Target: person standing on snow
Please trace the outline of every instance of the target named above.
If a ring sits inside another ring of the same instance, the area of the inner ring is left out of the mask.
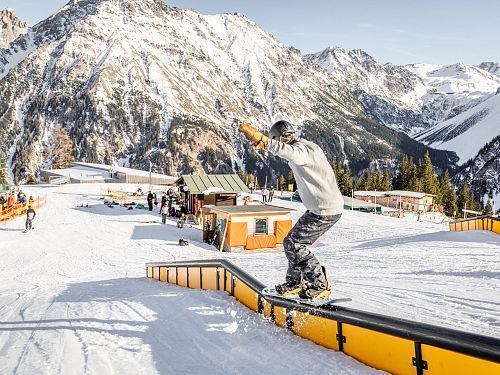
[[[152,211],[153,209],[153,201],[154,197],[151,191],[150,190],[147,196],[147,200],[149,211]]]
[[[276,285],[276,291],[282,295],[298,294],[301,299],[319,300],[329,298],[331,287],[327,280],[325,268],[321,266],[319,262],[308,247],[313,244],[340,219],[343,208],[343,198],[338,187],[333,170],[324,153],[320,147],[314,143],[297,137],[293,125],[286,121],[278,121],[270,128],[269,138],[250,125],[242,123],[239,128],[257,149],[266,149],[272,154],[287,160],[290,167],[294,174],[302,201],[307,210],[297,222],[284,240],[284,250],[289,263],[285,283]]]
[[[269,191],[266,186],[262,189],[262,202],[265,203],[268,201],[268,197]]]
[[[33,207],[29,207],[26,212],[26,217],[25,232],[26,232],[33,229],[32,223],[36,215],[36,213]]]

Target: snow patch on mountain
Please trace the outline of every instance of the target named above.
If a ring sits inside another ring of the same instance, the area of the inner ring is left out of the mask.
[[[478,68],[482,69],[490,73],[500,77],[500,63],[496,62],[482,62],[482,63],[478,65]]]
[[[460,158],[460,164],[476,156],[477,152],[487,143],[500,134],[500,94],[497,94],[474,107],[448,120],[443,122],[432,128],[417,135],[416,139],[424,142],[434,148],[455,151]]]

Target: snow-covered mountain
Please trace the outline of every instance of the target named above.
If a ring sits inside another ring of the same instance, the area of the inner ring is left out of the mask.
[[[284,118],[301,125],[302,132],[322,145],[330,158],[337,156],[349,159],[354,169],[363,167],[376,158],[393,158],[404,152],[419,157],[427,150],[425,146],[368,118],[362,105],[344,83],[303,58],[298,50],[286,47],[245,17],[237,14],[202,15],[193,11],[169,7],[159,0],[73,0],[52,16],[36,25],[0,53],[0,145],[0,157],[7,158],[13,179],[23,182],[47,162],[44,152],[48,146],[52,130],[59,125],[65,128],[75,145],[75,157],[80,160],[112,163],[126,158],[130,166],[143,167],[153,160],[156,170],[170,174],[185,173],[200,169],[223,172],[240,168],[267,175],[271,170],[284,171],[284,164],[248,150],[237,129],[239,122],[248,121],[263,129],[278,118]],[[444,168],[455,161],[453,153],[430,150],[437,164]]]
[[[8,47],[12,41],[14,41],[18,36],[27,32],[28,28],[27,23],[23,22],[17,17],[12,9],[8,8],[0,11],[0,49]]]
[[[493,96],[472,108],[450,119],[440,123],[434,127],[418,134],[416,138],[435,148],[455,151],[460,158],[460,163],[464,163],[470,159],[475,157],[478,151],[495,137],[500,135],[500,93]]]
[[[490,199],[494,199],[496,203],[496,207],[500,207],[500,134],[479,150],[475,157],[467,162],[458,172],[456,178],[458,183],[465,181],[471,186],[475,194],[483,199],[483,203]]]
[[[483,62],[477,66],[479,67],[479,68],[489,72],[490,73],[495,75],[500,76],[500,65],[499,63],[491,62]]]
[[[500,77],[477,67],[460,63],[448,66],[425,64],[416,64],[400,66],[379,63],[362,50],[347,51],[338,47],[330,47],[318,53],[306,56],[306,58],[322,67],[331,74],[348,85],[362,103],[370,118],[380,122],[391,128],[405,132],[412,136],[455,116],[480,103],[495,94],[500,86]]]

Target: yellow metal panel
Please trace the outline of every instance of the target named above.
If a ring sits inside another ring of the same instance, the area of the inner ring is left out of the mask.
[[[470,230],[474,230],[475,228],[475,220],[471,220],[467,222],[468,224],[468,228],[466,229]]]
[[[200,289],[200,267],[190,267],[188,268],[189,276],[189,287],[195,289]]]
[[[428,364],[428,371],[424,371],[426,375],[442,374],[451,375],[487,375],[500,374],[500,363],[493,362],[443,349],[423,344],[422,345],[422,357]]]
[[[224,268],[220,268],[219,275],[219,290],[225,290],[225,276],[226,272],[225,272]]]
[[[185,287],[187,287],[187,268],[185,267],[178,267],[177,270],[177,274],[178,278],[177,281],[177,285]]]
[[[216,290],[216,268],[211,267],[213,268],[202,268],[202,286],[204,290]]]
[[[394,374],[408,374],[415,375],[416,369],[412,363],[412,359],[415,355],[414,342],[386,334],[347,324],[342,324],[343,334],[346,338],[346,342],[344,345],[344,352],[349,355],[372,367]]]
[[[500,221],[494,220],[492,220],[493,224],[493,229],[492,229],[494,233],[499,234],[500,234]]]
[[[484,224],[484,219],[478,219],[477,222],[477,228],[478,230],[482,230],[484,229],[483,222]]]
[[[256,312],[258,311],[258,294],[244,283],[243,281],[239,280],[235,280],[234,295],[239,301],[252,310]]]
[[[159,275],[160,281],[166,282],[167,280],[167,267],[160,267]]]
[[[451,231],[455,231],[456,229],[456,223],[451,223],[449,224],[450,230]]]
[[[226,271],[226,289],[225,289],[230,295],[231,291],[231,280],[232,274],[230,272]],[[221,289],[223,288],[221,285]]]
[[[147,276],[148,278],[152,278],[152,267],[147,267]]]
[[[159,267],[153,267],[153,274],[152,278],[156,280],[160,279],[159,278]]]
[[[338,341],[336,340],[337,328],[337,322],[333,320],[309,314],[308,313],[296,312],[293,318],[294,323],[293,328],[294,332],[301,337],[306,338],[318,344],[331,349],[338,350]]]
[[[493,220],[489,218],[486,218],[485,221],[485,230],[491,230],[492,226],[491,225],[493,224],[491,224]]]
[[[173,284],[177,284],[176,275],[176,268],[174,267],[169,267],[168,270],[168,282]]]
[[[271,304],[266,300],[264,300],[262,301],[263,305],[263,314],[266,318],[270,318],[271,316]]]
[[[279,326],[282,327],[286,327],[286,309],[282,307],[278,306],[274,306],[275,323]]]

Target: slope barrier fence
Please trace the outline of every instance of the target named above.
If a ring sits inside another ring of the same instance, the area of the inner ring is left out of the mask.
[[[25,215],[28,207],[28,202],[24,203],[16,203],[11,207],[7,209],[3,209],[0,213],[0,225],[14,219],[17,217]],[[47,198],[46,194],[42,196],[39,196],[33,200],[33,206],[36,211],[47,203]]]
[[[451,374],[455,375],[462,374],[489,375],[500,374],[500,339],[402,319],[336,306],[314,307],[261,294],[263,284],[227,260],[200,260],[196,261],[146,263],[146,277],[194,289],[225,291],[244,305],[280,326],[288,329],[297,335],[330,349],[343,352],[369,366],[395,374]]]
[[[488,230],[500,235],[500,218],[495,217],[491,216],[477,216],[479,217],[468,218],[459,220],[451,221],[449,224],[451,231],[458,231],[481,230]]]

